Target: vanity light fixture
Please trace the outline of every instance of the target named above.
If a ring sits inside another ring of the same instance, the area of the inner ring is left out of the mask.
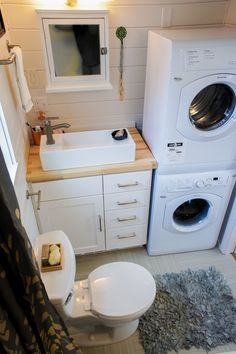
[[[73,7],[77,5],[77,0],[67,0],[66,4],[69,6]]]

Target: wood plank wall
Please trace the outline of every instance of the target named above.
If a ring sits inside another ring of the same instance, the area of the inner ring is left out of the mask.
[[[12,42],[22,45],[25,68],[33,98],[41,102],[47,101],[47,116],[60,116],[60,121],[68,122],[72,125],[71,130],[78,130],[95,129],[122,126],[128,126],[133,124],[142,125],[143,106],[147,41],[147,34],[149,29],[159,29],[163,27],[215,25],[224,24],[230,1],[224,0],[119,0],[107,1],[106,7],[109,11],[110,55],[110,70],[111,82],[113,86],[113,90],[73,93],[45,94],[45,70],[37,16],[34,9],[44,1],[26,0],[2,0]],[[118,85],[119,41],[115,36],[116,27],[121,26],[127,26],[128,34],[125,40],[124,71],[125,98],[122,103],[118,98]],[[38,114],[32,111],[27,118],[33,122]]]
[[[38,230],[32,204],[30,199],[26,199],[26,191],[28,188],[26,181],[26,173],[28,156],[29,144],[27,130],[25,123],[25,114],[22,112],[19,99],[17,85],[15,79],[14,67],[11,65],[9,66],[0,66],[0,100],[6,121],[14,152],[18,166],[14,183],[14,187],[17,197],[21,212],[22,222],[32,242],[34,242],[35,238],[38,234]],[[6,49],[5,38],[9,38],[8,33],[0,38],[0,52],[1,58],[6,58],[10,55]],[[1,2],[0,7],[1,9]]]

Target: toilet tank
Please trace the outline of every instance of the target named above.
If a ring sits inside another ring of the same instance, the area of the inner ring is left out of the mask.
[[[39,235],[36,241],[35,252],[39,267],[40,269],[41,263],[41,252],[43,244],[62,244],[62,269],[55,271],[41,273],[41,277],[46,289],[49,298],[51,302],[55,305],[62,306],[65,302],[70,292],[73,288],[76,270],[76,264],[74,252],[71,244],[67,236],[63,231],[58,230]]]

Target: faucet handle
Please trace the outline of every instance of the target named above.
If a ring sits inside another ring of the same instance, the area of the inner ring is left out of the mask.
[[[46,118],[45,118],[43,122],[44,124],[44,126],[48,126],[51,125],[51,120],[55,120],[60,118],[58,117],[48,117]]]
[[[49,119],[45,119],[43,122],[44,126],[46,127],[47,126],[51,126],[51,121]]]

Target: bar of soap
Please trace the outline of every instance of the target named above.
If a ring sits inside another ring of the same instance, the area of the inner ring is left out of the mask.
[[[56,265],[60,263],[61,258],[61,254],[59,250],[60,249],[56,250],[58,249],[56,249],[52,250],[49,254],[48,263],[51,265]]]
[[[116,132],[115,137],[119,137],[123,136],[125,131],[123,130],[125,129],[120,129],[122,130],[119,130]]]
[[[58,245],[54,244],[52,244],[49,249],[50,251],[51,252],[55,250],[59,251],[60,249]]]

